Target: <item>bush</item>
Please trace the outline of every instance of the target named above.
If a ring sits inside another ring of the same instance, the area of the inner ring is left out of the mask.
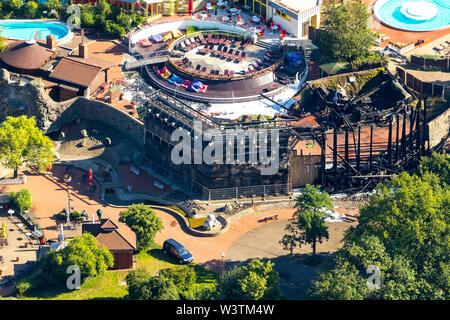
[[[31,208],[31,203],[32,205],[31,198],[31,194],[29,190],[27,189],[22,189],[21,191],[17,192],[10,192],[9,197],[12,204],[13,205],[18,209],[19,209],[20,213]]]
[[[120,38],[124,36],[126,32],[124,28],[113,21],[111,20],[106,20],[105,32],[115,37],[116,37]]]
[[[388,62],[387,58],[373,53],[370,54],[370,55],[364,58],[360,58],[355,60],[351,62],[351,67],[352,71],[358,71],[376,68],[385,67],[387,66]]]
[[[197,28],[193,26],[187,25],[186,28],[186,34],[189,34],[197,32],[198,30]]]
[[[181,266],[170,269],[160,270],[160,275],[161,275],[173,281],[177,288],[179,292],[183,292],[188,291],[193,284],[196,283],[197,277],[195,272],[193,268],[188,266]]]
[[[18,281],[15,286],[16,292],[16,296],[19,297],[23,297],[26,292],[31,288],[31,284],[30,282],[25,280],[20,280],[22,281]]]
[[[37,13],[38,9],[38,5],[37,3],[33,1],[28,1],[24,6],[24,13],[25,17],[31,19],[35,17]]]

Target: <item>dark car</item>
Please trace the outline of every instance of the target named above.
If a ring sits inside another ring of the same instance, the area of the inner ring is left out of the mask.
[[[163,249],[164,253],[172,256],[176,259],[181,263],[190,263],[193,259],[193,257],[191,253],[182,245],[173,239],[169,239],[165,241],[163,245]]]

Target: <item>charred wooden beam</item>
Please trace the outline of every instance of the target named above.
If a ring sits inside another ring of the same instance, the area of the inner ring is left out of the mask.
[[[333,131],[333,168],[334,172],[337,172],[337,128],[335,127]]]
[[[360,135],[361,129],[362,128],[358,127],[358,141],[357,156],[356,160],[357,162],[356,167],[357,165],[357,170],[359,173],[360,169]]]
[[[392,117],[389,117],[389,124],[388,141],[388,148],[387,153],[388,161],[388,165],[391,165],[392,155],[392,121]]]
[[[369,160],[369,171],[373,170],[372,169],[372,151],[373,135],[373,127],[371,124],[370,131],[370,143]]]

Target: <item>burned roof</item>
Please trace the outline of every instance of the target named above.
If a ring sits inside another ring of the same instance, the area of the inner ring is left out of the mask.
[[[56,54],[56,51],[49,49],[45,43],[38,41],[16,41],[8,45],[8,46],[0,55],[0,59],[6,64],[14,68],[25,70],[37,70],[49,60],[53,56]]]
[[[124,227],[114,223],[114,222],[109,219],[103,219],[98,223],[87,222],[82,224],[82,231],[83,233],[87,232],[93,235],[97,240],[100,244],[104,245],[111,251],[132,251],[136,250],[136,235],[128,227],[128,232],[124,232],[126,231]]]

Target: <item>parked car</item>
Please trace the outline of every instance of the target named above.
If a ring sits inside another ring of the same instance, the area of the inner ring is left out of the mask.
[[[193,261],[193,257],[191,253],[182,245],[173,239],[167,239],[163,244],[163,249],[164,253],[173,257],[178,260],[180,264],[185,263],[189,263]]]

